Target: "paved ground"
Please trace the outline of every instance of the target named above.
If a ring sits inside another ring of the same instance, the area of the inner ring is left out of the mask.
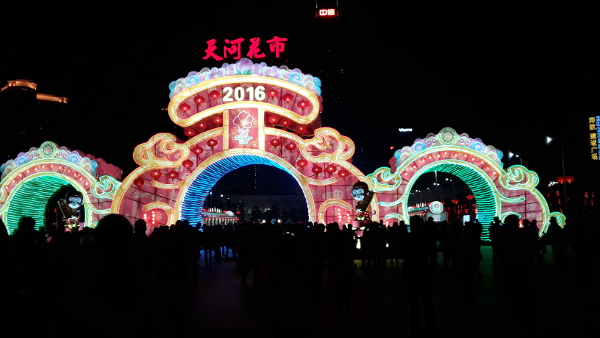
[[[476,280],[478,307],[467,307],[464,287],[455,274],[440,267],[433,269],[433,293],[438,324],[438,337],[562,337],[567,336],[574,337],[593,336],[600,319],[598,307],[600,281],[597,262],[593,262],[593,272],[588,280],[580,278],[577,272],[578,266],[572,258],[565,269],[559,269],[553,264],[550,249],[546,256],[547,264],[536,266],[530,281],[535,307],[527,313],[516,312],[506,290],[501,273],[492,271],[491,262],[491,247],[483,246],[482,251],[484,258],[481,264],[482,278]],[[397,337],[407,337],[409,310],[402,275],[402,267],[388,263],[385,267],[374,269],[360,269],[361,261],[355,261],[358,267],[355,271],[352,283],[352,308],[347,320],[335,321],[335,310],[334,291],[325,273],[318,303],[318,323],[310,333],[310,337],[373,337],[393,335]],[[193,298],[185,319],[185,337],[208,337],[217,338],[240,337],[274,337],[270,319],[264,314],[265,302],[260,290],[254,290],[250,281],[247,286],[239,283],[241,272],[232,258],[217,263],[199,268],[200,284]]]

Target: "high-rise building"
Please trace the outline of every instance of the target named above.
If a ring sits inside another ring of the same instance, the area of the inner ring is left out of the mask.
[[[69,132],[66,117],[67,98],[38,92],[36,83],[22,79],[8,81],[6,85],[0,88],[0,113],[2,120],[0,127],[0,164],[14,158],[18,153],[27,151],[32,147],[38,147],[46,140],[53,140],[62,133]]]

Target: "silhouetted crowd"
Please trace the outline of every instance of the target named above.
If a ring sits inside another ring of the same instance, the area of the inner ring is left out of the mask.
[[[115,336],[144,337],[183,336],[185,312],[199,285],[199,266],[210,267],[231,256],[240,271],[240,285],[245,286],[251,282],[252,288],[261,294],[276,337],[307,337],[317,328],[319,319],[317,313],[319,295],[325,277],[335,287],[336,320],[342,321],[351,317],[352,280],[356,269],[382,269],[393,264],[402,268],[410,308],[409,333],[413,336],[435,337],[437,330],[436,314],[431,289],[432,269],[441,268],[455,273],[464,284],[466,308],[477,308],[476,280],[483,278],[480,266],[482,244],[490,244],[493,250],[492,265],[502,275],[516,312],[525,315],[534,311],[531,293],[531,272],[536,264],[545,264],[548,245],[552,247],[552,260],[558,268],[576,259],[579,275],[584,282],[590,276],[591,262],[597,258],[600,221],[596,215],[592,220],[574,219],[562,228],[553,218],[546,233],[540,236],[537,223],[508,214],[502,223],[497,217],[488,227],[490,243],[481,243],[483,227],[477,220],[470,222],[436,222],[413,215],[408,222],[395,222],[389,227],[380,222],[370,222],[359,236],[349,225],[309,223],[295,224],[240,222],[236,224],[204,226],[181,220],[169,226],[156,227],[148,236],[146,221],[139,220],[132,224],[123,215],[109,214],[102,218],[95,228],[37,228],[33,218],[23,217],[13,234],[9,234],[4,224],[0,225],[1,285],[4,324],[14,327],[21,337],[106,337]]]

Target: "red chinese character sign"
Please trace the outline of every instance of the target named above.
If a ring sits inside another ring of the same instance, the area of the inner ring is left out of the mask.
[[[206,42],[207,46],[205,50],[205,54],[202,59],[205,60],[209,59],[217,61],[227,61],[228,59],[239,60],[243,57],[254,59],[264,59],[268,54],[276,58],[280,58],[285,50],[287,38],[275,36],[263,42],[260,37],[255,37],[251,38],[247,41],[242,37],[234,39],[227,39],[221,44],[215,39],[211,39]],[[266,47],[265,51],[262,47]]]
[[[246,57],[233,64],[225,63],[220,67],[206,68],[171,83],[168,113],[173,122],[184,129],[187,140],[181,140],[168,133],[157,134],[134,149],[134,159],[140,165],[124,180],[119,197],[114,201],[112,211],[125,215],[133,221],[150,214],[162,224],[169,224],[181,218],[194,223],[203,221],[201,209],[210,190],[221,177],[238,168],[248,165],[264,164],[279,168],[295,178],[305,195],[310,221],[324,223],[339,222],[343,225],[356,217],[352,193],[353,184],[366,178],[351,162],[355,143],[334,129],[321,126],[320,114],[322,110],[321,83],[318,78],[284,66],[277,67],[253,62]],[[371,196],[372,204],[363,206],[377,216],[377,199]],[[240,50],[231,47],[226,53],[236,53]],[[139,184],[141,179],[148,184]]]

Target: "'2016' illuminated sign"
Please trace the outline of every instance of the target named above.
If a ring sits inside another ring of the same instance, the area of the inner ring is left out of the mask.
[[[242,43],[246,40],[243,38],[238,38],[233,40],[225,39],[225,44],[222,49],[223,53],[220,55],[215,54],[219,48],[216,45],[217,42],[215,38],[207,41],[207,47],[205,50],[204,60],[211,58],[217,61],[221,61],[230,57],[236,60],[242,59]],[[258,59],[265,58],[266,54],[261,51],[261,41],[259,37],[254,37],[249,39],[249,43],[248,50],[245,56],[252,59]],[[269,46],[269,51],[274,54],[276,58],[280,57],[281,53],[285,51],[285,42],[287,42],[287,38],[275,36],[271,39],[265,41]]]
[[[246,100],[246,91],[248,94],[248,101],[262,101],[266,98],[265,90],[265,86],[258,86],[256,87],[247,87],[249,88],[236,87],[235,89],[231,87],[223,87],[223,102],[244,101]]]

